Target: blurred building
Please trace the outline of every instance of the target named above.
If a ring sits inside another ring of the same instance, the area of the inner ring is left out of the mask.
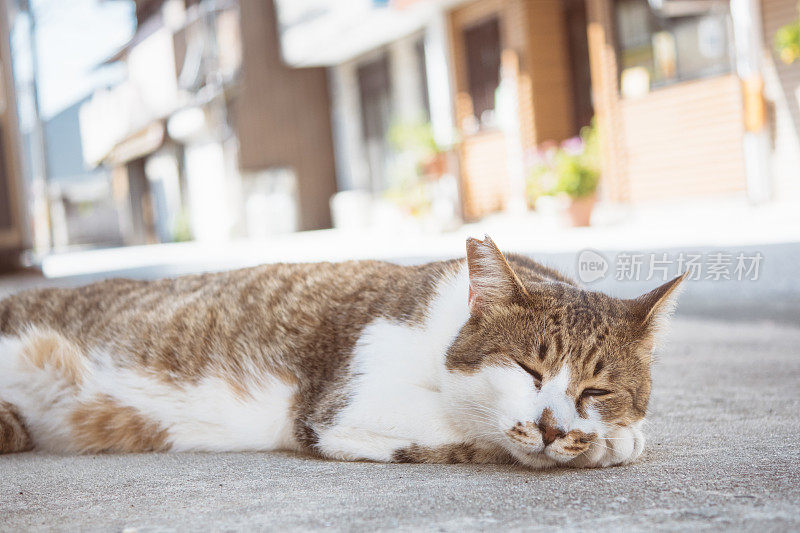
[[[124,65],[126,74],[122,82],[95,92],[79,106],[80,147],[87,170],[76,161],[43,150],[28,182],[21,177],[19,158],[27,137],[56,138],[75,127],[75,109],[69,109],[48,124],[21,128],[12,101],[31,97],[14,87],[7,37],[0,46],[3,82],[0,106],[0,250],[16,250],[34,246],[42,234],[49,243],[90,242],[89,231],[105,235],[100,242],[134,244],[194,239],[216,241],[327,227],[369,225],[399,206],[402,216],[425,214],[443,228],[460,217],[472,221],[497,210],[524,210],[528,157],[546,142],[570,139],[595,118],[601,135],[604,168],[600,194],[606,201],[632,203],[685,197],[735,195],[757,201],[800,197],[800,66],[779,63],[771,45],[776,29],[799,16],[793,0],[135,0],[138,28],[129,43],[105,62]],[[105,195],[91,178],[103,172],[110,174],[112,205],[102,206],[101,218],[80,222],[81,206]],[[54,172],[56,202],[48,207],[37,192]]]
[[[276,22],[271,2],[239,2],[232,0],[137,0],[136,4],[137,30],[131,41],[107,62],[124,62],[128,77],[118,85],[95,93],[80,111],[85,160],[113,169],[113,185],[126,243],[133,244],[191,239],[213,241],[330,226],[328,200],[335,190],[326,75],[323,69],[289,69],[280,61]]]
[[[420,115],[430,120],[438,144],[455,149],[462,210],[467,219],[522,203],[525,174],[524,155],[546,141],[561,141],[574,135],[596,115],[603,145],[604,165],[602,197],[615,202],[640,202],[692,196],[746,194],[754,201],[799,193],[800,182],[800,67],[780,64],[772,51],[772,37],[779,26],[798,17],[795,0],[418,0],[372,1],[280,0],[283,53],[286,62],[297,67],[324,66],[330,68],[338,178],[341,189],[384,190],[393,155],[388,140],[392,123]]]
[[[772,40],[778,27],[798,17],[794,0],[739,0],[723,1],[667,0],[587,0],[595,106],[605,142],[607,166],[604,178],[606,195],[613,200],[638,201],[693,195],[710,195],[744,191],[755,202],[777,197],[797,196],[800,186],[800,70],[777,61]]]
[[[39,254],[75,245],[117,245],[121,243],[115,206],[110,200],[109,174],[103,167],[88,168],[83,158],[79,122],[80,101],[86,90],[98,81],[83,73],[86,63],[86,42],[77,43],[60,57],[58,50],[48,44],[71,32],[80,32],[86,29],[73,30],[65,13],[93,16],[91,1],[71,9],[59,4],[47,4],[22,0],[0,0],[3,78],[2,92],[4,175],[0,183],[0,213],[9,217],[17,245],[0,244],[0,255],[9,257],[11,264],[35,262]],[[56,83],[42,83],[49,75],[57,73]],[[34,251],[33,255],[19,253],[23,251]]]
[[[84,161],[79,119],[79,111],[87,99],[82,99],[43,122],[44,148],[48,178],[49,209],[52,229],[52,244],[54,249],[63,249],[69,246],[91,245],[96,246],[112,246],[121,244],[119,218],[111,196],[109,174],[104,167],[89,168]]]

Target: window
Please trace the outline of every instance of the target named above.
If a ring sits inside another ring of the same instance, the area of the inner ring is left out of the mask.
[[[501,48],[499,22],[496,17],[468,28],[464,31],[468,88],[473,107],[473,115],[483,127],[494,125],[495,93],[500,83]]]
[[[732,69],[731,34],[727,2],[714,0],[662,0],[658,3],[645,0],[615,0],[615,11],[618,52],[622,95],[628,95],[677,82],[726,73]],[[650,4],[660,6],[655,10]]]

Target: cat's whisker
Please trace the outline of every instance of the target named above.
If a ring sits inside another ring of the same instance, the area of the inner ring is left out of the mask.
[[[598,442],[593,442],[592,445],[597,446],[613,452],[614,450],[610,447]]]
[[[452,411],[467,413],[479,414],[490,415],[502,415],[502,413],[496,410],[481,409],[477,409],[472,407],[457,407],[452,409]]]
[[[501,412],[495,409],[484,408],[476,406],[465,406],[461,407],[457,407],[453,409],[468,412],[477,412],[489,414],[501,414]]]

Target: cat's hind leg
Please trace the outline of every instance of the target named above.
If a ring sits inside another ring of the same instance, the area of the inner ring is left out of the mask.
[[[55,332],[32,328],[18,336],[0,336],[0,407],[0,428],[3,432],[0,441],[9,440],[12,444],[0,446],[0,451],[19,451],[18,447],[35,447],[55,451],[69,451],[73,446],[68,422],[70,413],[74,408],[87,370],[86,359],[78,347]],[[5,450],[6,446],[14,450]]]
[[[31,450],[33,447],[33,443],[22,419],[18,411],[15,406],[7,402],[0,401],[0,454],[20,452]]]

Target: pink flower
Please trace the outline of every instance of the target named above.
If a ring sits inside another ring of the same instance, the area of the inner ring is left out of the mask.
[[[569,154],[574,156],[582,154],[584,150],[584,140],[580,137],[572,137],[562,142],[561,146],[563,150]]]

